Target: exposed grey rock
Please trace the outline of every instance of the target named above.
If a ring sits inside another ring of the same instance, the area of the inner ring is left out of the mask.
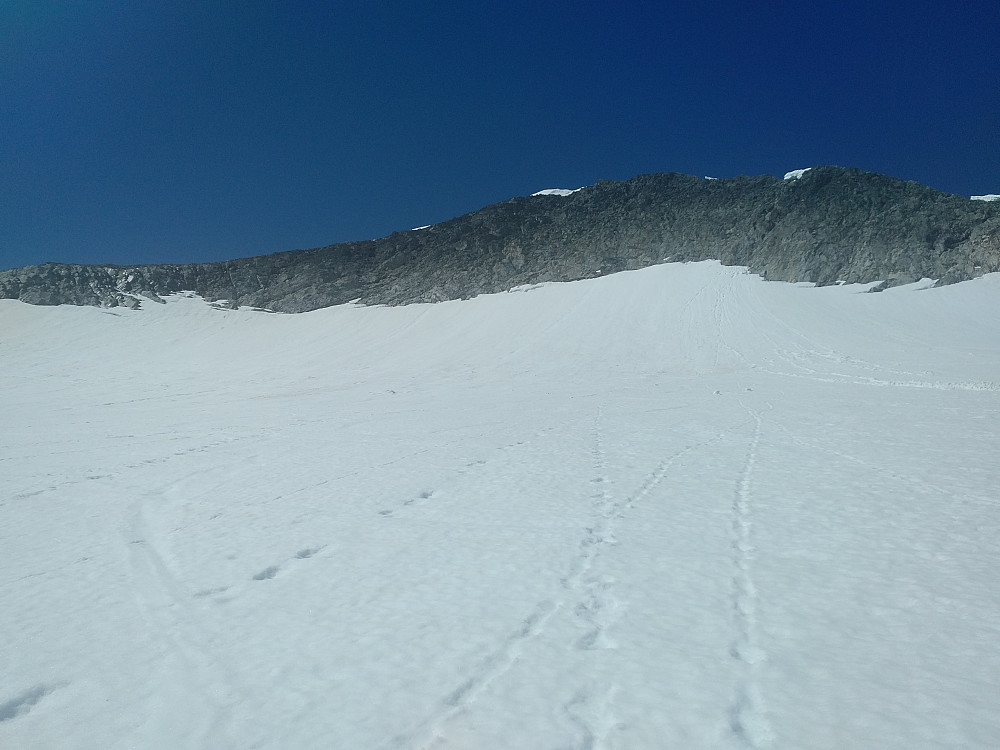
[[[284,312],[299,312],[354,300],[369,304],[399,304],[464,298],[533,283],[581,279],[658,263],[715,259],[729,265],[744,265],[768,279],[822,283],[885,281],[885,287],[926,277],[945,285],[1000,269],[1000,204],[943,193],[919,184],[856,169],[817,166],[788,181],[770,176],[705,179],[674,173],[643,175],[624,182],[603,181],[568,195],[542,195],[514,198],[418,231],[399,232],[380,239],[213,263],[184,265],[113,266],[48,264],[0,272],[0,296],[37,304],[138,305],[140,295],[151,299],[186,289],[233,307],[246,306]]]

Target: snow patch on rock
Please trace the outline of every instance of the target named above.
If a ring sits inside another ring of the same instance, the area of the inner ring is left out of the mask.
[[[532,194],[532,197],[537,196],[553,195],[565,197],[581,190],[583,188],[578,188],[576,189],[545,189]]]
[[[811,168],[804,168],[790,171],[785,174],[783,178],[785,180],[797,180],[801,178],[805,173],[811,170]]]

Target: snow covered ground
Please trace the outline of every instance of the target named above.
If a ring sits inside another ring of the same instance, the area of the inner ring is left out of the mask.
[[[859,285],[821,288],[775,283],[712,263],[679,264],[456,302],[395,308],[338,307],[300,315],[221,310],[184,295],[135,311],[0,304],[0,749],[229,749],[459,750],[779,748],[785,750],[997,748],[1000,742],[1000,276],[937,289],[918,284],[867,295]]]

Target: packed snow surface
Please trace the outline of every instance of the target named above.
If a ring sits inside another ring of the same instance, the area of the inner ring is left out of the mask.
[[[986,201],[987,202],[1000,201],[1000,194],[986,194],[988,195],[971,196],[972,200]]]
[[[811,170],[811,168],[805,168],[803,169],[798,169],[790,171],[785,174],[783,178],[785,180],[795,180],[799,179],[807,172]]]
[[[854,284],[823,288],[775,283],[712,262],[680,264],[462,301],[391,308],[342,306],[294,316],[216,309],[192,295],[135,311],[0,304],[0,747],[15,750],[203,749],[486,750],[545,748],[879,750],[1000,748],[1000,500],[1000,276],[934,289],[906,285],[875,295]]]

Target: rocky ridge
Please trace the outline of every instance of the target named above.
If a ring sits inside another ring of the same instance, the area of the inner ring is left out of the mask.
[[[973,200],[876,173],[830,166],[797,171],[784,180],[771,176],[706,179],[675,173],[644,175],[622,182],[602,181],[583,189],[514,198],[430,227],[395,233],[380,239],[203,264],[130,266],[50,264],[0,271],[0,296],[43,305],[65,304],[134,307],[172,292],[193,291],[209,300],[284,312],[301,312],[355,300],[364,304],[401,304],[463,298],[541,282],[583,279],[658,263],[715,259],[729,265],[743,265],[769,279],[824,284],[881,281],[878,289],[927,277],[946,285],[1000,269],[1000,202]]]

